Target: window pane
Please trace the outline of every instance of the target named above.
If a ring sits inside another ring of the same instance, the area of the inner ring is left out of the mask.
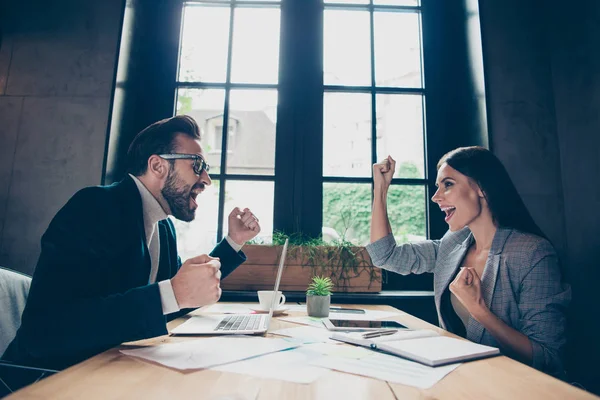
[[[185,6],[184,11],[181,54],[178,80],[183,81],[225,82],[226,76],[229,29],[230,7]]]
[[[324,183],[323,190],[323,240],[330,241],[344,239],[360,245],[367,245],[370,241],[371,197],[371,184]],[[425,190],[423,186],[392,185],[388,192],[388,214],[395,240],[399,243],[414,242],[426,239],[425,218]]]
[[[245,181],[236,181],[228,180],[226,183],[223,228],[224,236],[228,231],[228,216],[234,207],[239,207],[242,211],[247,206],[260,221],[261,231],[256,239],[259,242],[266,242],[268,243],[272,241],[274,206],[274,182]]]
[[[371,103],[371,95],[360,93],[324,93],[323,158],[323,176],[341,176],[370,177],[372,164],[371,153],[372,144],[371,139],[372,132]]]
[[[179,254],[183,262],[187,259],[204,253],[208,254],[216,244],[218,213],[219,181],[213,180],[211,186],[206,187],[204,191],[197,197],[198,206],[195,219],[189,223],[178,220],[171,216],[177,232],[177,246]]]
[[[230,94],[228,150],[227,157],[227,174],[247,174],[274,175],[276,122],[277,104],[277,90],[232,90]]]
[[[235,83],[278,83],[280,25],[280,9],[250,8],[236,8],[234,18],[232,61],[231,81]]]
[[[420,6],[420,0],[375,0],[373,1],[375,5],[394,5],[413,6]]]
[[[381,160],[389,155],[396,160],[396,171],[393,177],[400,178],[425,178],[424,167],[425,163],[424,156],[423,111],[422,95],[377,94],[376,98],[377,132],[377,160]]]
[[[369,11],[332,10],[324,10],[324,84],[329,85],[371,85],[370,24]]]
[[[426,239],[425,216],[425,190],[424,186],[393,185],[389,188],[387,200],[388,208],[388,214],[394,237],[397,243],[415,242]]]
[[[323,240],[330,241],[342,239],[347,240],[359,245],[365,245],[369,243],[370,235],[371,201],[371,184],[323,183]]]
[[[211,132],[213,121],[223,116],[224,98],[225,92],[221,89],[178,89],[177,108],[177,115],[184,114],[192,116],[196,121],[201,129],[202,135],[201,144],[206,157],[206,160],[211,167],[210,174],[216,174],[220,173],[220,150],[217,154],[214,148],[220,148],[220,143],[215,142],[214,131]]]
[[[421,14],[413,13],[381,12],[374,12],[375,71],[376,85],[394,87],[422,87],[421,70],[421,52],[419,19]]]

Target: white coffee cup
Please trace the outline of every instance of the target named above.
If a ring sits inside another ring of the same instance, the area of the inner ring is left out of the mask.
[[[259,304],[261,309],[267,311],[270,309],[272,303],[274,291],[270,290],[264,290],[262,291],[258,291]],[[275,310],[279,308],[284,304],[286,300],[285,295],[281,291],[277,291],[275,295],[279,298],[276,301]]]

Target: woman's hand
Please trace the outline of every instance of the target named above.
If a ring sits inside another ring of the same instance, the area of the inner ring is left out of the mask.
[[[380,239],[386,236],[392,232],[387,213],[387,191],[390,185],[395,169],[395,161],[389,156],[379,163],[373,164],[373,179],[374,185],[370,237],[371,243],[375,242]]]
[[[394,160],[388,154],[388,157],[382,161],[373,165],[373,174],[374,186],[375,190],[387,189],[390,186],[395,170],[396,161]]]
[[[491,312],[486,306],[482,296],[481,285],[481,281],[477,273],[474,268],[462,268],[455,279],[450,285],[450,290],[468,310],[472,317],[480,323],[494,338],[498,342],[503,353],[523,362],[529,365],[533,364],[533,350],[532,343],[528,336],[507,324]]]
[[[481,280],[474,268],[462,268],[449,287],[450,290],[467,309],[473,318],[479,321],[488,310],[483,298],[481,288]]]

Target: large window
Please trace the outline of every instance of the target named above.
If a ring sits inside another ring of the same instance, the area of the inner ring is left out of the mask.
[[[277,120],[280,19],[280,5],[276,2],[262,2],[258,4],[250,2],[198,2],[184,2],[175,113],[193,115],[202,130],[202,146],[211,169],[213,185],[202,194],[195,221],[189,224],[175,220],[181,256],[185,258],[211,249],[226,233],[228,213],[236,206],[249,207],[259,216],[263,231],[269,237],[273,230],[275,158],[275,136]]]
[[[371,165],[389,154],[398,161],[390,196],[389,211],[396,240],[402,242],[427,238],[426,211],[427,178],[424,121],[424,85],[422,59],[420,0],[396,0],[294,1],[186,1],[183,6],[175,113],[192,115],[202,128],[202,144],[211,168],[212,187],[203,193],[196,220],[189,224],[176,222],[180,251],[183,258],[208,250],[226,234],[228,213],[235,206],[248,206],[259,216],[262,227],[261,240],[269,243],[273,230],[302,230],[302,226],[321,226],[318,233],[326,240],[346,239],[358,244],[368,244],[372,193]],[[295,222],[286,225],[284,217],[277,220],[276,214],[291,213]],[[292,205],[310,196],[313,207]],[[316,122],[317,129],[297,129],[307,121]],[[290,146],[275,143],[295,135],[308,138],[289,140]],[[278,191],[296,195],[278,196],[274,185],[281,185]],[[279,78],[287,80],[287,90],[280,86]],[[318,94],[307,101],[302,93]],[[284,124],[277,126],[278,117],[284,117]],[[319,78],[302,80],[306,76]]]
[[[135,134],[151,123],[179,112],[193,115],[202,128],[202,146],[210,164],[214,184],[201,195],[195,222],[188,224],[175,221],[181,258],[210,251],[215,243],[227,234],[227,217],[233,206],[250,207],[259,216],[262,228],[261,240],[268,243],[274,230],[330,240],[343,238],[358,244],[368,243],[372,195],[371,165],[390,154],[398,163],[388,198],[389,216],[397,243],[426,238],[440,239],[447,229],[442,212],[428,200],[435,190],[436,161],[446,152],[459,146],[488,145],[485,111],[483,69],[479,31],[471,28],[478,14],[475,1],[401,0],[171,0],[155,2],[134,1],[126,3],[103,183],[119,181],[126,172],[127,149]],[[404,276],[390,273],[383,289],[432,289],[431,274]]]
[[[389,196],[389,215],[395,237],[398,242],[426,239],[426,188],[424,132],[424,98],[421,35],[421,18],[418,0],[412,1],[355,0],[351,1],[326,1],[324,8],[323,63],[324,96],[323,103],[323,227],[329,232],[360,244],[368,244],[371,209],[371,184],[372,164],[390,155],[398,162]]]

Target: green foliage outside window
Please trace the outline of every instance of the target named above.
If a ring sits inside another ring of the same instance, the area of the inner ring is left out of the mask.
[[[178,115],[189,114],[192,110],[192,97],[188,95],[185,91],[181,91],[178,93],[180,93],[177,100],[178,100],[178,109],[177,113]],[[197,121],[199,123],[203,121]]]
[[[371,206],[371,185],[367,184],[325,184],[323,198],[323,226],[334,228],[344,238],[358,244],[369,244],[370,232]],[[407,242],[410,235],[425,237],[425,207],[424,190],[422,186],[404,186],[392,185],[388,193],[388,213],[393,232],[397,242]],[[398,166],[401,178],[419,178],[420,174],[416,166],[412,163],[403,163]]]

